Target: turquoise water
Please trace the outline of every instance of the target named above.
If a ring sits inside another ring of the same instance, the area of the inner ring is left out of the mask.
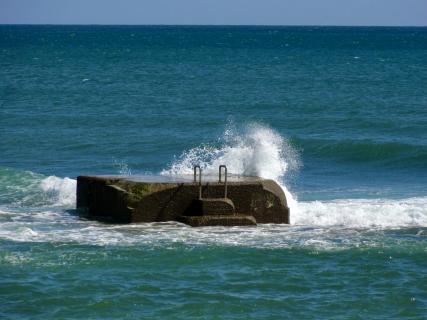
[[[194,319],[297,319],[426,319],[427,306],[427,28],[255,27],[0,26],[0,31],[0,319],[71,319],[150,318]],[[75,211],[75,177],[84,174],[179,174],[191,172],[191,165],[199,162],[207,172],[217,170],[218,163],[226,163],[231,173],[254,174],[275,180],[284,188],[291,206],[291,226],[261,225],[255,228],[190,228],[177,223],[110,225],[79,218]]]

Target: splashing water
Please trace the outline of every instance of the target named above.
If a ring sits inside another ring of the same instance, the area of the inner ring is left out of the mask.
[[[285,184],[286,177],[292,172],[299,168],[300,163],[298,154],[295,149],[291,146],[288,140],[272,129],[258,124],[252,124],[243,129],[242,133],[238,133],[236,129],[230,125],[228,126],[220,140],[223,144],[219,147],[212,146],[206,144],[189,150],[185,152],[172,164],[170,168],[161,172],[162,175],[177,175],[192,174],[194,164],[200,165],[204,172],[208,174],[216,174],[218,169],[219,165],[226,164],[230,173],[235,174],[249,176],[256,176],[277,181],[284,191],[289,205],[292,209],[297,207],[297,202],[289,191]]]
[[[270,128],[256,124],[251,124],[240,133],[232,126],[228,127],[221,138],[222,145],[218,147],[205,144],[184,152],[167,170],[163,170],[160,174],[169,175],[176,175],[191,174],[193,166],[198,163],[207,174],[216,174],[219,165],[226,164],[230,172],[234,174],[257,176],[275,180],[284,190],[291,212],[291,223],[295,225],[305,225],[326,227],[339,226],[362,228],[378,227],[383,228],[406,226],[427,226],[426,198],[415,198],[399,200],[383,199],[347,199],[343,200],[299,202],[289,191],[286,185],[287,178],[301,166],[298,153],[285,138]]]
[[[128,165],[124,160],[121,160],[113,159],[113,165],[117,170],[120,175],[128,175],[128,176],[132,175],[132,171]]]
[[[48,194],[55,205],[63,206],[64,205],[74,205],[76,201],[76,187],[77,181],[73,179],[67,178],[61,178],[54,176],[49,176],[41,181],[40,186],[43,191]]]

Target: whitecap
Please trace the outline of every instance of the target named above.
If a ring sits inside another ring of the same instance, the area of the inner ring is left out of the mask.
[[[342,226],[356,228],[372,228],[412,227],[417,226],[427,227],[427,197],[416,197],[418,198],[394,199],[346,199],[326,201],[297,202],[291,213],[291,217],[292,223],[298,225],[321,226]]]
[[[61,178],[54,176],[50,176],[40,181],[40,187],[44,192],[48,194],[53,204],[61,206],[66,205],[74,205],[76,201],[76,189],[77,181],[73,179],[67,178]]]

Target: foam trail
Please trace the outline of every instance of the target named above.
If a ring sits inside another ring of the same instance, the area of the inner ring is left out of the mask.
[[[219,165],[226,164],[229,172],[233,174],[252,176],[257,176],[274,180],[280,184],[286,195],[289,207],[296,207],[296,201],[284,183],[284,178],[289,172],[298,168],[299,164],[299,158],[297,153],[285,138],[270,128],[256,124],[251,124],[244,129],[242,133],[237,133],[235,129],[231,127],[227,128],[220,140],[224,141],[221,147],[217,147],[208,145],[204,145],[188,150],[181,155],[178,160],[173,163],[170,168],[161,172],[164,175],[177,175],[192,174],[194,164],[200,165],[205,173],[210,174],[217,174]]]
[[[419,198],[395,199],[349,199],[329,201],[298,202],[298,213],[292,217],[293,224],[301,225],[322,226],[340,226],[362,228],[378,228],[427,226],[427,197],[417,197]]]
[[[427,227],[427,197],[398,200],[343,200],[327,202],[301,202],[302,212],[293,226],[269,224],[260,225],[256,228],[250,227],[216,227],[194,228],[174,222],[113,225],[79,219],[60,211],[15,212],[0,209],[0,239],[27,242],[60,242],[96,245],[133,245],[153,247],[172,247],[178,243],[194,245],[217,245],[268,248],[287,248],[298,247],[315,248],[320,250],[341,249],[364,246],[401,246],[405,241],[407,246],[418,246],[414,238],[421,240],[426,237]],[[391,229],[409,227],[396,233]],[[411,238],[406,239],[401,237],[402,232]]]

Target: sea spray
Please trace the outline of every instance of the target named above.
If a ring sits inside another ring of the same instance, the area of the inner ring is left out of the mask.
[[[132,171],[126,161],[113,158],[112,161],[112,163],[115,168],[120,175],[128,175],[128,176],[132,175]]]
[[[268,179],[274,180],[280,184],[285,193],[291,212],[297,208],[297,202],[286,186],[285,181],[291,172],[295,172],[299,168],[300,164],[298,152],[294,149],[286,138],[282,136],[274,130],[266,126],[258,124],[251,124],[238,131],[235,126],[229,125],[219,140],[221,145],[219,147],[212,145],[204,144],[186,151],[171,165],[169,169],[163,170],[160,174],[167,175],[175,175],[192,174],[194,164],[199,164],[206,174],[216,174],[219,166],[223,164],[227,165],[228,171],[233,174],[249,176],[257,176]]]

